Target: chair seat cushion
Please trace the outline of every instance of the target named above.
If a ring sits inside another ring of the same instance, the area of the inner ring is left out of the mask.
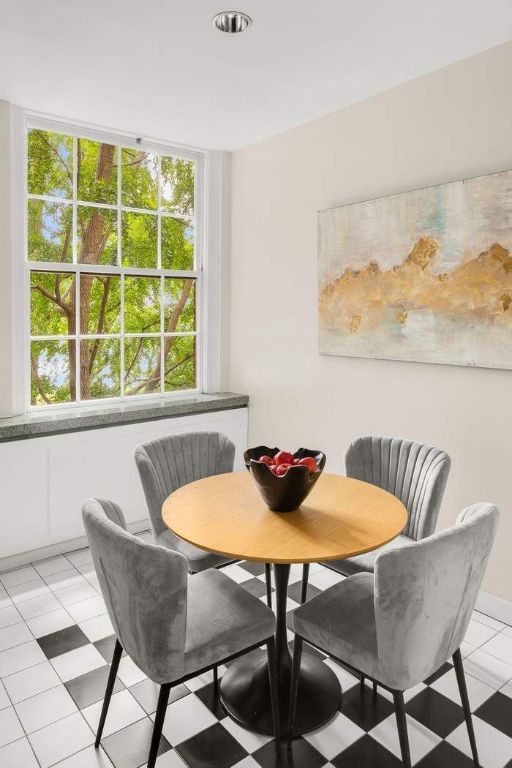
[[[244,650],[252,645],[264,643],[275,631],[275,617],[272,611],[261,601],[220,571],[210,570],[190,576],[188,584],[188,597],[185,660],[185,674],[188,675],[214,665],[227,658]]]
[[[156,536],[156,543],[169,549],[180,552],[187,558],[189,572],[194,573],[221,566],[233,562],[233,558],[217,555],[197,547],[183,540],[166,530]]]
[[[400,535],[393,540],[373,551],[351,558],[326,562],[322,564],[346,576],[351,576],[355,574],[368,572],[373,574],[375,566],[375,560],[380,553],[404,547],[415,541],[408,536]]]
[[[324,591],[295,610],[292,615],[294,629],[305,639],[332,655],[370,676],[374,676],[378,670],[378,656],[374,599],[374,574],[364,573],[346,579]]]

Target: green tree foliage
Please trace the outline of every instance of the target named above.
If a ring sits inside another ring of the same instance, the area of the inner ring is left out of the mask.
[[[163,269],[192,270],[194,266],[194,162],[160,156],[137,149],[121,149],[109,144],[31,129],[28,135],[28,260],[41,262],[41,269],[31,273],[31,398],[33,404],[59,403],[76,400],[79,380],[81,400],[120,396],[121,390],[122,362],[124,358],[124,394],[131,395],[159,392],[163,381],[164,392],[196,387],[195,335],[196,326],[195,279],[125,275],[123,297],[121,276],[96,273],[75,275],[65,269],[73,260],[73,241],[78,262],[90,265],[120,265],[143,269],[157,267],[159,249]],[[121,211],[121,233],[118,232],[118,209],[101,206],[117,206],[119,183],[122,206],[138,210]],[[80,340],[36,339],[42,336],[68,336],[80,331]],[[45,271],[44,263],[63,264],[60,272]],[[73,190],[76,189],[76,218],[73,214]],[[113,337],[122,330],[131,337]],[[140,334],[159,334],[152,338]]]

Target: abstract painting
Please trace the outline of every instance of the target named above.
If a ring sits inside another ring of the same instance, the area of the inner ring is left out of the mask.
[[[319,308],[320,354],[392,359],[512,369],[512,171],[506,171],[331,209],[319,212]]]

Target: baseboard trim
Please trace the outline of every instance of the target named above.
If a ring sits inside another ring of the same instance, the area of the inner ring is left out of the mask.
[[[512,626],[512,602],[503,599],[481,590],[477,599],[475,609],[497,620]]]
[[[0,573],[12,570],[24,565],[53,557],[84,548],[88,545],[87,538],[83,536],[42,547],[6,557],[0,558]],[[138,533],[148,529],[148,522],[147,518],[143,520],[128,524],[128,529],[133,533]]]

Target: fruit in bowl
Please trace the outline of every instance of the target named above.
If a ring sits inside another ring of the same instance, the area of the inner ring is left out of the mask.
[[[293,453],[265,446],[259,446],[248,450],[244,454],[245,464],[255,481],[263,499],[271,511],[282,512],[287,512],[295,510],[300,506],[310,492],[320,476],[325,465],[326,457],[324,453],[320,451],[301,448]]]

